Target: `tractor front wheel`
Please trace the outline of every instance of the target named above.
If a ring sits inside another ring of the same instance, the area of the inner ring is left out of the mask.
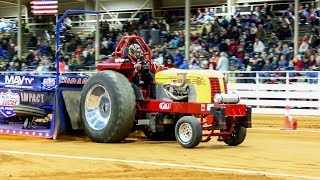
[[[193,148],[195,147],[201,142],[202,138],[202,127],[200,123],[195,117],[191,116],[182,116],[178,121],[175,127],[175,133],[176,139],[181,146],[185,148]]]
[[[109,143],[115,143],[122,142],[129,134],[133,126],[135,117],[136,107],[134,91],[130,83],[126,77],[118,72],[106,70],[107,71],[102,71],[95,74],[87,81],[83,88],[81,96],[80,107],[81,116],[83,120],[85,134],[94,142]]]
[[[246,136],[246,132],[247,132],[245,127],[237,125],[235,127],[234,125],[234,130],[230,137],[229,137],[225,140],[223,141],[230,146],[236,146],[240,144],[245,140]]]

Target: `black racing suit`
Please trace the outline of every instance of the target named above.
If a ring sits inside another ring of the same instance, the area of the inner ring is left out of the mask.
[[[141,69],[139,70],[138,70],[133,79],[133,83],[138,87],[140,87],[147,90],[150,86],[150,98],[152,99],[156,99],[156,87],[154,81],[154,74],[150,71],[150,67],[149,63],[142,58],[140,58]],[[136,62],[137,64],[137,61]]]

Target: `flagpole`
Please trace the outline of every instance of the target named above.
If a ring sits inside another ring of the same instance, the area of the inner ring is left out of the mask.
[[[96,28],[95,39],[95,68],[97,65],[98,61],[100,58],[100,23],[99,19],[100,17],[98,13],[96,16],[96,26],[95,30]],[[96,0],[95,3],[95,11],[100,11],[100,0]]]

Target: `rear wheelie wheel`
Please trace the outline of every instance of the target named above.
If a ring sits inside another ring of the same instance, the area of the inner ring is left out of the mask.
[[[36,107],[24,105],[22,105],[21,104],[16,106],[13,109],[14,112],[17,116],[22,117],[28,117],[43,118],[47,116],[47,113],[43,109]]]
[[[102,71],[95,74],[87,81],[82,90],[80,106],[81,116],[83,120],[85,133],[93,142],[110,143],[115,143],[123,141],[129,134],[133,126],[135,115],[135,97],[134,92],[130,83],[124,75],[114,71]]]
[[[224,142],[230,146],[236,146],[240,144],[245,140],[246,136],[246,132],[247,132],[245,127],[241,126],[238,126],[238,125],[234,127],[234,131],[229,138],[227,138]]]
[[[200,123],[195,117],[191,116],[182,116],[178,121],[175,127],[175,135],[178,142],[182,147],[187,148],[193,148],[195,147],[201,142],[202,138],[202,128]]]

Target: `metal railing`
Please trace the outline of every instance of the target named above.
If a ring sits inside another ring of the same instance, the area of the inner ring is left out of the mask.
[[[237,93],[241,98],[240,103],[243,103],[252,106],[254,113],[273,114],[281,114],[285,113],[285,107],[290,106],[293,114],[302,115],[320,115],[320,71],[244,71],[236,71],[232,72],[223,72],[228,80],[228,89],[229,93]]]
[[[320,71],[229,71],[224,73],[228,78],[230,83],[275,83],[288,84],[296,82],[301,82],[313,84],[319,84],[320,76]]]

